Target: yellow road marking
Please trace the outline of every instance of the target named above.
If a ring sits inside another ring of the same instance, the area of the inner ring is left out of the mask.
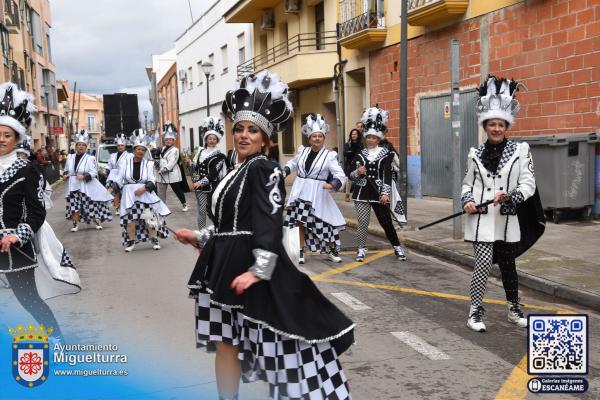
[[[369,263],[388,255],[393,253],[395,250],[387,250],[383,251],[380,251],[368,257],[362,262],[352,262],[344,265],[310,277],[314,280],[320,280],[324,277],[342,273],[358,267],[364,266]]]
[[[385,256],[393,253],[393,250],[381,251],[371,256],[366,258],[364,262],[353,262],[311,277],[315,281],[362,287],[374,288],[426,296],[459,300],[470,301],[470,296],[400,287],[396,285],[381,284],[359,281],[352,281],[327,278],[327,277],[345,272],[358,267],[363,266],[369,263]],[[523,399],[528,395],[528,390],[527,386],[528,382],[533,376],[527,373],[527,354],[525,354],[514,368],[496,395],[495,400],[518,400]],[[531,304],[523,304],[523,308],[530,308],[534,309],[554,312],[558,314],[570,314],[574,311],[546,306]],[[505,305],[506,300],[488,299],[484,299],[483,303]]]
[[[465,295],[460,295],[456,294],[430,291],[401,287],[396,285],[382,284],[360,281],[353,281],[328,278],[324,277],[325,273],[320,275],[312,276],[313,280],[323,282],[339,284],[377,289],[381,289],[419,295],[467,301],[470,301],[470,297]],[[531,304],[523,304],[523,308],[529,308],[560,313],[572,313],[572,311],[560,309],[553,307]],[[492,304],[505,305],[507,300],[488,299],[483,299],[484,303]]]

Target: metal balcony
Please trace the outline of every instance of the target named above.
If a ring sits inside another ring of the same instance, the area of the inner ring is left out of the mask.
[[[337,38],[335,30],[321,32],[301,33],[290,38],[286,41],[275,46],[247,61],[237,66],[237,74],[238,80],[251,73],[255,73],[267,68],[272,72],[276,72],[291,88],[300,87],[308,83],[331,78],[331,73],[333,66],[337,61],[337,55],[336,50]]]
[[[383,18],[378,16],[372,12],[366,12],[339,24],[338,29],[338,39],[341,45],[347,48],[356,49],[369,46],[383,42],[386,38],[387,32]]]
[[[469,0],[409,0],[407,17],[408,23],[414,26],[427,26],[434,25],[456,19],[465,13],[469,4]]]

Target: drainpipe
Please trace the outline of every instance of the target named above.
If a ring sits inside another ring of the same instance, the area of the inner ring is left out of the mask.
[[[334,66],[333,80],[334,88],[334,95],[336,111],[336,123],[338,135],[338,159],[342,166],[344,164],[344,156],[343,151],[345,139],[345,95],[344,88],[343,69],[348,60],[341,60],[341,47],[338,39],[337,44],[338,61]],[[340,24],[336,23],[336,35],[339,40],[339,34]],[[339,97],[340,89],[341,91],[341,101]]]

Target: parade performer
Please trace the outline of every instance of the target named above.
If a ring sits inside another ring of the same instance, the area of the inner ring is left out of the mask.
[[[68,156],[65,166],[64,179],[68,181],[68,190],[66,196],[67,200],[66,209],[66,216],[67,220],[71,220],[73,225],[70,232],[78,232],[80,220],[87,223],[95,222],[97,231],[102,229],[101,222],[112,220],[112,215],[109,207],[109,203],[113,198],[97,179],[98,174],[96,167],[96,162],[95,158],[87,153],[89,137],[85,129],[75,135],[75,153]]]
[[[194,158],[191,165],[192,175],[192,180],[197,202],[197,218],[198,230],[206,227],[208,197],[214,189],[219,181],[223,178],[227,171],[226,162],[226,157],[217,147],[223,135],[223,129],[222,120],[218,117],[209,116],[205,119],[202,127],[201,132],[205,146],[200,148]]]
[[[171,213],[156,193],[154,169],[152,163],[144,158],[148,144],[146,133],[143,129],[136,129],[130,138],[133,148],[133,156],[127,159],[120,167],[115,182],[119,186],[122,196],[120,207],[120,225],[122,229],[122,242],[126,252],[132,252],[136,243],[148,241],[152,242],[154,250],[160,250],[159,237],[164,238],[168,237],[168,232],[164,218]],[[149,223],[145,217],[145,213],[150,212],[158,221],[157,226]]]
[[[32,122],[32,115],[36,110],[33,104],[34,98],[31,94],[20,90],[14,83],[2,83],[0,87],[0,156],[0,218],[1,225],[0,234],[0,273],[4,273],[9,284],[19,303],[30,313],[37,323],[53,329],[55,336],[61,337],[61,331],[54,314],[38,293],[34,270],[38,267],[38,261],[33,241],[34,236],[43,225],[46,214],[42,194],[45,180],[29,161],[17,157],[16,145],[24,139]]]
[[[81,289],[80,278],[72,261],[49,223],[45,220],[39,230],[35,233],[33,240],[39,266],[35,270],[35,278],[38,294],[44,300],[62,295],[78,293]],[[44,183],[41,191],[44,207],[47,211],[53,207],[53,201],[51,200],[52,188],[49,182],[45,179],[43,171],[38,166],[37,171]],[[18,156],[25,160],[31,159],[33,152],[31,146],[31,136],[24,136],[23,140],[17,145],[16,151]]]
[[[115,141],[117,145],[117,151],[111,154],[106,169],[108,173],[106,181],[106,186],[113,195],[114,197],[113,203],[117,211],[120,207],[121,193],[117,190],[119,186],[115,186],[113,183],[118,176],[118,171],[121,165],[125,163],[133,155],[126,150],[127,139],[124,133],[118,133],[115,138]]]
[[[489,274],[493,261],[499,263],[508,306],[508,320],[520,327],[527,327],[527,321],[519,305],[518,282],[515,258],[526,249],[519,249],[519,242],[528,242],[527,247],[531,246],[543,232],[543,212],[525,211],[535,218],[533,229],[527,229],[527,235],[522,235],[525,226],[520,224],[521,216],[518,210],[525,201],[536,194],[536,186],[530,149],[528,143],[516,143],[506,138],[507,130],[515,123],[515,117],[520,107],[518,101],[514,98],[519,86],[517,82],[502,78],[499,79],[490,75],[479,89],[479,99],[477,104],[478,120],[487,134],[487,141],[477,148],[471,148],[468,157],[468,165],[461,192],[463,208],[468,215],[465,222],[465,240],[474,244],[475,264],[470,286],[471,303],[467,325],[475,331],[484,332],[486,328],[483,320],[484,310],[482,303]],[[478,205],[493,199],[493,206],[477,207]],[[531,199],[537,199],[537,210],[542,210],[538,195]],[[531,231],[534,235],[533,239],[529,237]]]
[[[363,114],[362,119],[365,131],[366,148],[362,149],[352,162],[356,169],[350,173],[350,178],[354,181],[352,197],[354,202],[358,220],[357,235],[358,247],[356,261],[363,262],[367,252],[366,241],[370,219],[371,207],[393,248],[397,260],[406,260],[406,256],[398,238],[393,222],[395,219],[401,226],[407,222],[404,213],[404,207],[393,180],[393,166],[394,152],[385,147],[380,147],[379,144],[387,130],[388,112],[377,107],[368,108]]]
[[[160,152],[160,159],[156,166],[157,172],[156,176],[158,185],[158,195],[162,202],[166,203],[166,196],[167,186],[171,186],[171,188],[181,203],[183,212],[187,212],[188,210],[185,194],[190,191],[188,186],[180,156],[180,152],[178,148],[174,146],[177,133],[175,126],[171,122],[167,122],[164,126],[163,131],[163,141],[165,145]]]
[[[339,255],[341,245],[339,232],[345,228],[345,220],[329,191],[338,191],[346,181],[346,176],[337,159],[337,153],[326,149],[324,145],[325,136],[330,128],[321,115],[309,114],[306,119],[306,123],[302,128],[302,133],[307,136],[310,146],[300,146],[294,158],[287,163],[284,169],[286,177],[293,172],[297,172],[289,197],[285,214],[284,226],[292,227],[298,224],[301,228],[301,240],[313,252],[319,251],[328,254],[328,260],[335,262],[341,262]],[[304,246],[301,246],[299,263],[304,264]]]
[[[200,246],[202,250],[188,285],[197,300],[197,342],[199,346],[217,353],[215,365],[220,399],[237,399],[240,373],[246,381],[261,379],[268,382],[270,399],[350,399],[349,388],[338,358],[353,342],[353,323],[320,293],[309,277],[295,267],[285,251],[282,242],[283,211],[285,188],[282,173],[263,153],[268,149],[269,136],[276,134],[276,126],[289,118],[292,111],[287,95],[287,86],[266,71],[243,78],[238,89],[229,91],[223,104],[223,112],[233,119],[233,135],[239,163],[219,184],[210,198],[209,207],[215,226],[194,232],[182,228],[176,235],[181,242]]]

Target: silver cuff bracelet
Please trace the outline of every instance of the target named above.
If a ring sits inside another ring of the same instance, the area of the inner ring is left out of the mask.
[[[278,255],[274,253],[261,249],[254,249],[252,252],[255,257],[255,262],[252,267],[249,268],[249,272],[250,272],[257,277],[263,280],[270,280],[274,270],[276,266]]]
[[[203,247],[209,239],[213,236],[214,232],[214,225],[213,225],[198,231],[198,230],[194,231],[196,238],[197,241],[200,246]]]

